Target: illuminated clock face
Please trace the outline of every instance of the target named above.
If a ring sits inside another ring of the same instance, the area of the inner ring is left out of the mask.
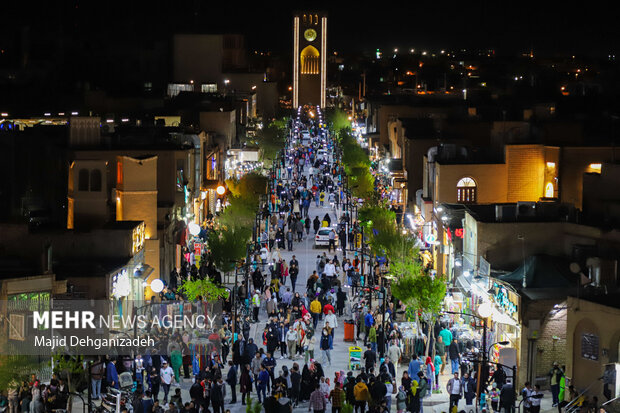
[[[308,29],[304,31],[304,36],[307,41],[313,41],[316,39],[317,35],[316,31],[313,29]]]

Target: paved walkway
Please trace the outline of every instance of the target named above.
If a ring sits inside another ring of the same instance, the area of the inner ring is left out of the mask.
[[[316,257],[328,248],[314,248],[314,232],[311,228],[310,234],[305,237],[303,241],[294,243],[294,250],[290,252],[285,250],[280,251],[282,258],[288,262],[294,254],[301,265],[296,287],[296,291],[303,295],[306,290],[306,284],[308,277],[316,268]],[[335,331],[334,342],[334,348],[331,352],[331,366],[322,357],[321,352],[318,348],[318,340],[314,358],[322,364],[325,373],[332,383],[336,371],[349,371],[348,365],[349,359],[349,347],[356,345],[363,346],[363,341],[352,343],[344,342],[344,330],[343,321],[351,316],[345,312],[345,316],[338,318],[338,326]],[[445,374],[440,377],[441,393],[429,395],[424,401],[424,412],[431,413],[448,412],[448,397],[445,391],[445,386],[451,375]],[[309,212],[310,220],[318,215],[321,221],[325,213],[329,213],[333,223],[337,223],[341,212],[328,206],[318,207],[312,202]],[[261,321],[252,325],[250,334],[258,345],[262,348],[262,334],[268,317],[263,307],[259,316]],[[232,413],[245,412],[245,406],[241,405],[239,392],[237,387],[238,403],[229,405],[230,395],[230,387],[226,386],[227,395],[225,409],[229,409]],[[293,362],[287,358],[281,360],[279,350],[277,350],[275,356],[277,363],[275,370],[276,378],[283,365],[292,368]],[[193,380],[185,380],[181,385],[183,402],[190,400],[188,390]],[[542,412],[551,409],[550,395],[546,394],[542,404]],[[399,365],[397,375],[397,383],[399,386],[402,373],[407,367],[406,365]],[[474,406],[465,406],[463,399],[458,407],[467,411],[475,411]],[[308,402],[300,404],[294,411],[307,411]],[[339,260],[342,264],[342,251],[339,247],[337,252]],[[299,365],[303,367],[303,359],[295,360]],[[347,257],[352,258],[354,253],[348,250]],[[392,411],[396,411],[395,400],[393,398]],[[75,404],[76,411],[80,411],[81,405]],[[225,378],[227,370],[227,366],[223,373]],[[320,321],[318,327],[322,327],[322,321]],[[251,396],[256,400],[256,393]],[[308,167],[304,172],[308,174]],[[333,257],[333,253],[327,255]],[[284,287],[290,287],[289,283]],[[332,408],[328,406],[328,412]]]

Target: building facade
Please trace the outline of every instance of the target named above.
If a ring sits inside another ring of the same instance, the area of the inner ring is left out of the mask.
[[[325,106],[326,100],[327,78],[327,14],[323,12],[308,12],[295,13],[293,20],[293,108],[302,105]]]

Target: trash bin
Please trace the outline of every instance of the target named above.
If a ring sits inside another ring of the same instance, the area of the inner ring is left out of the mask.
[[[344,321],[344,341],[347,342],[355,342],[354,335],[354,323],[352,319],[350,319]]]

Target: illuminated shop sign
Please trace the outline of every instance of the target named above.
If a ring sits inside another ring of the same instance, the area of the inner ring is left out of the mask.
[[[514,293],[510,292],[506,287],[495,282],[493,285],[493,293],[492,297],[496,304],[507,314],[512,317],[516,319],[517,317],[518,303]]]

